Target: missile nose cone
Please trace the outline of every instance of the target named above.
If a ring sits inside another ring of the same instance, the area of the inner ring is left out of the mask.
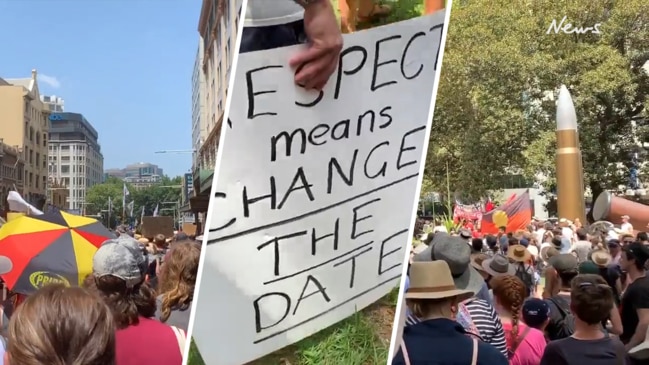
[[[578,130],[577,119],[575,109],[570,93],[565,85],[562,85],[559,92],[557,104],[557,114],[556,116],[557,130]]]

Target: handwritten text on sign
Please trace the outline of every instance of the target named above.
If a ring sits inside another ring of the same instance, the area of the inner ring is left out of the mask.
[[[323,92],[306,92],[293,84],[293,72],[286,63],[297,47],[240,55],[230,111],[230,126],[224,129],[223,155],[211,204],[212,216],[202,283],[198,300],[194,336],[207,363],[242,364],[291,344],[349,316],[379,299],[397,284],[401,274],[419,171],[422,158],[430,102],[438,59],[444,13],[434,15],[350,35],[346,38],[338,69]]]

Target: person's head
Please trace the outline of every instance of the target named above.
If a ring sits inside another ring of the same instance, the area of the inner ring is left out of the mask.
[[[627,215],[623,215],[622,217],[621,215],[621,219],[623,223],[628,223],[630,219],[631,218]]]
[[[649,258],[649,248],[642,244],[643,243],[635,242],[625,246],[622,250],[622,254],[620,258],[620,267],[624,270],[628,272],[637,271],[635,272],[644,270],[645,265]]]
[[[550,263],[557,273],[559,280],[561,288],[566,289],[570,289],[572,280],[578,275],[579,271],[579,263],[577,259],[574,255],[570,254],[560,254],[555,256],[550,259]]]
[[[570,305],[571,311],[577,319],[589,325],[598,325],[609,318],[612,309],[614,305],[614,296],[611,288],[601,276],[593,274],[582,274],[577,276],[572,280],[571,289],[571,300]]]
[[[559,235],[555,235],[552,239],[551,243],[554,248],[560,249],[562,246],[562,237]]]
[[[512,322],[511,341],[516,342],[518,339],[518,324],[519,318],[523,304],[527,296],[527,288],[521,279],[513,275],[504,275],[502,276],[494,277],[490,282],[494,297],[495,304],[498,308],[507,312],[510,314]]]
[[[140,250],[138,242],[128,236],[122,236],[104,242],[93,257],[93,273],[86,278],[84,286],[99,293],[111,310],[118,329],[122,329],[137,323],[139,316],[152,317],[155,313],[156,305],[154,292],[145,282],[145,275],[148,268],[148,259]]]
[[[635,242],[635,238],[630,234],[625,234],[627,233],[620,235],[620,237],[621,245],[624,246],[631,244]]]
[[[174,244],[161,268],[159,293],[162,297],[161,314],[160,318],[163,322],[168,319],[172,309],[176,308],[185,310],[189,308],[193,299],[194,291],[198,270],[200,254],[200,247],[191,241],[185,241]]]
[[[413,262],[410,268],[409,283],[411,284],[405,294],[406,303],[415,317],[422,319],[443,318],[454,319],[456,314],[458,303],[473,296],[474,292],[464,290],[460,290],[456,288],[448,263],[442,260],[435,261],[417,261]]]
[[[489,249],[493,250],[497,248],[498,240],[496,239],[498,238],[493,235],[487,235],[485,238],[486,243],[489,248]]]
[[[508,245],[511,247],[519,244],[519,239],[513,236],[508,238]]]
[[[554,227],[552,223],[548,221],[543,224],[543,228],[547,231],[552,231]]]
[[[588,233],[586,229],[584,228],[580,228],[576,230],[576,233],[578,240],[582,241],[586,241],[588,238]]]
[[[499,234],[505,234],[506,232],[506,227],[504,226],[500,226],[498,229]]]
[[[617,239],[611,239],[607,241],[607,245],[609,253],[613,256],[615,257],[616,256],[620,253],[621,247],[620,241]]]
[[[483,240],[479,238],[473,238],[471,242],[472,250],[474,253],[482,252],[483,246]]]
[[[561,237],[563,233],[562,229],[557,227],[558,228],[553,229],[553,231],[552,232],[554,237],[559,237],[559,238]]]
[[[551,243],[553,238],[554,238],[553,232],[550,230],[545,230],[547,231],[543,234],[542,241],[544,243]]]
[[[44,287],[26,299],[12,314],[8,330],[8,345],[4,363],[8,365],[83,365],[87,364],[100,365],[115,365],[115,327],[110,310],[100,298],[87,290],[76,287],[68,288],[59,284],[51,284]]]
[[[166,247],[167,243],[165,235],[161,234],[158,234],[154,236],[153,243],[159,248]]]
[[[648,232],[639,232],[636,237],[637,241],[644,242],[645,242],[649,241],[649,235],[646,233]]]
[[[546,301],[542,299],[538,298],[528,298],[524,303],[522,309],[522,318],[524,323],[528,326],[543,331],[548,324],[550,319],[550,308]]]

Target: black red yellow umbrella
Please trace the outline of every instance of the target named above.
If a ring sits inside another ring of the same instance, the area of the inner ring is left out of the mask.
[[[70,286],[80,285],[88,274],[92,273],[92,259],[94,254],[104,241],[115,236],[95,219],[74,215],[59,211],[55,211],[36,216],[29,216],[21,217],[4,224],[0,229],[0,255],[9,258],[12,264],[11,270],[4,274],[0,275],[10,290],[18,293],[29,294],[50,283],[60,283]]]

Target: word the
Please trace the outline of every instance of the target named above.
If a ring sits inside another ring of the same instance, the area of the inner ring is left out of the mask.
[[[591,27],[576,27],[571,23],[566,23],[567,17],[568,16],[564,16],[559,23],[555,18],[546,32],[547,35],[552,33],[557,34],[561,33],[570,34],[586,34],[584,33],[600,34],[600,29],[598,28],[602,25],[599,23],[595,24]]]

